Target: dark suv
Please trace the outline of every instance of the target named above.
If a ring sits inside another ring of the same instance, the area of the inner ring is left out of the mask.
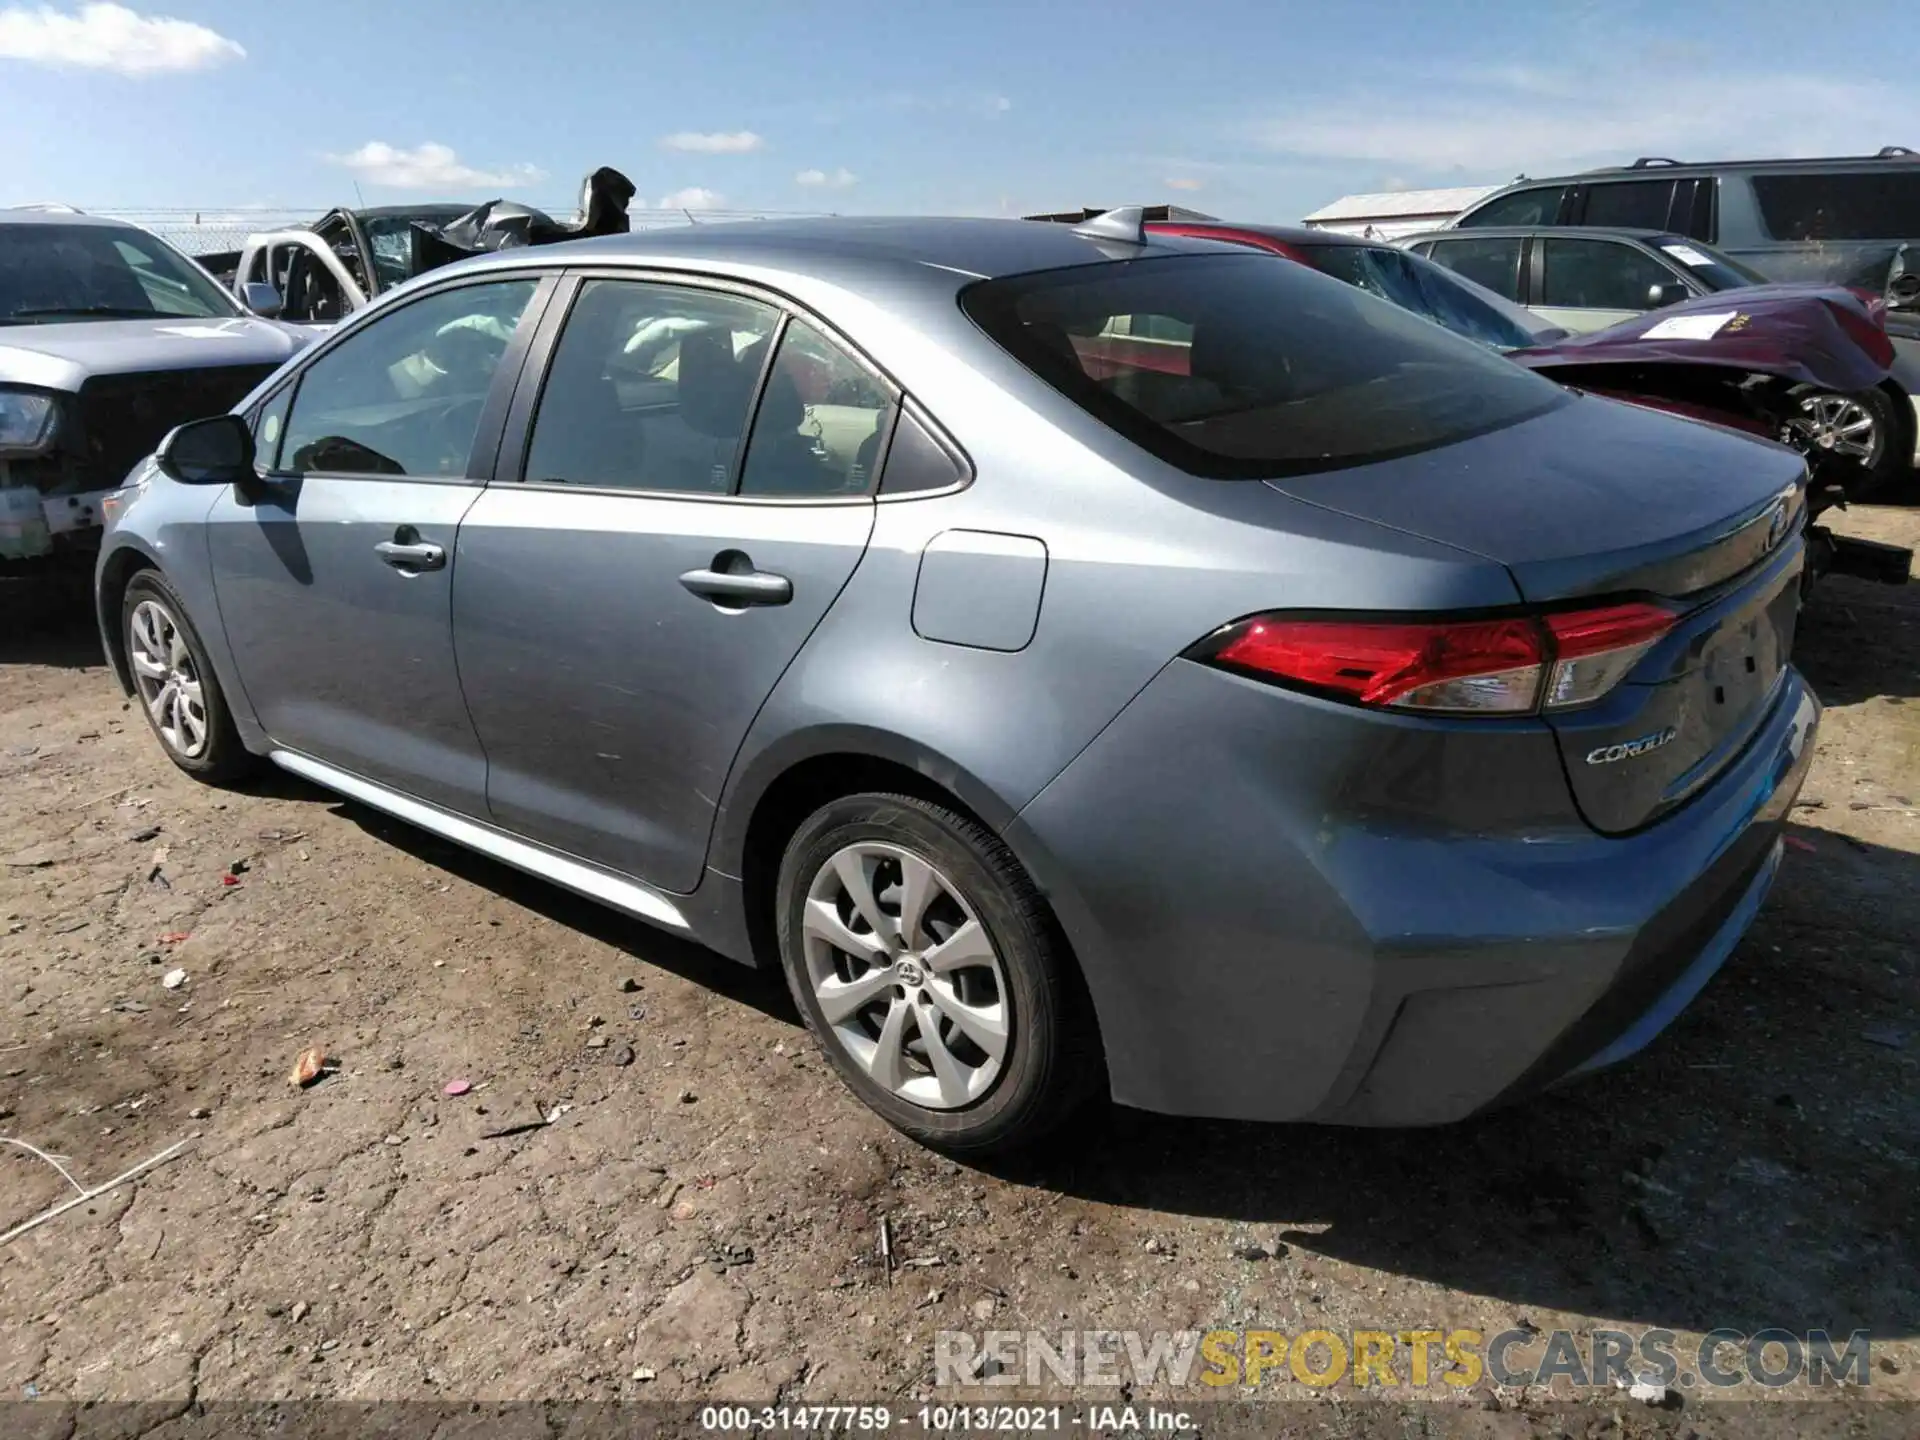
[[[1824,281],[1885,291],[1902,245],[1914,247],[1904,273],[1920,273],[1920,154],[1903,146],[1887,146],[1873,157],[1692,163],[1647,156],[1627,166],[1544,180],[1523,179],[1477,203],[1455,220],[1454,227],[1573,225],[1672,232],[1713,245],[1773,281]]]

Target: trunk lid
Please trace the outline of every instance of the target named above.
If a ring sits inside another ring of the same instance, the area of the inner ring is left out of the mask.
[[[1682,616],[1619,686],[1591,707],[1549,715],[1575,797],[1587,821],[1604,834],[1624,833],[1645,826],[1698,791],[1742,751],[1777,698],[1792,646],[1803,560],[1804,463],[1782,447],[1714,427],[1592,397],[1581,398],[1522,424],[1410,459],[1266,482],[1291,496],[1486,556],[1506,566],[1527,602],[1547,608],[1578,608],[1617,599],[1656,599]]]

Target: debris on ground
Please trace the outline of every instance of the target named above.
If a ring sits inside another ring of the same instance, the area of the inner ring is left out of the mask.
[[[1670,1392],[1665,1384],[1651,1377],[1637,1377],[1627,1388],[1629,1398],[1640,1401],[1650,1406],[1663,1407],[1667,1404]]]
[[[162,976],[161,983],[162,987],[168,990],[175,990],[183,986],[188,980],[187,971],[183,968],[175,968],[168,971]]]
[[[656,1372],[652,1367],[640,1366],[632,1371],[631,1378],[634,1382],[645,1383],[653,1381],[656,1377]]]
[[[289,1313],[289,1319],[296,1323],[303,1319],[310,1311],[310,1303],[304,1300],[299,1300],[294,1303]]]
[[[627,1044],[621,1044],[612,1051],[608,1058],[610,1063],[617,1067],[626,1067],[632,1065],[636,1057],[633,1047]]]
[[[73,1197],[52,1206],[0,1235],[1,1246],[72,1210],[90,1202],[174,1157],[196,1137],[190,1135],[101,1185],[86,1188],[50,1155],[24,1142],[4,1137],[5,1143],[30,1151],[58,1171],[78,1193]]]
[[[190,932],[166,932],[159,937],[158,943],[162,945],[175,945],[183,943],[191,938]]]
[[[466,1095],[473,1089],[472,1084],[469,1080],[462,1078],[456,1078],[447,1082],[443,1089],[443,1094],[449,1097],[456,1098]]]
[[[297,1088],[305,1088],[317,1082],[325,1072],[327,1058],[320,1047],[310,1047],[300,1053],[289,1076],[290,1083]]]
[[[1893,1026],[1879,1026],[1860,1031],[1860,1038],[1872,1044],[1894,1050],[1901,1050],[1905,1048],[1907,1038],[1905,1032]]]

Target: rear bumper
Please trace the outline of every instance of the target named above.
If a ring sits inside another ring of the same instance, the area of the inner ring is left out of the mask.
[[[1007,836],[1047,891],[1083,965],[1101,1022],[1112,1092],[1118,1101],[1170,1114],[1369,1125],[1423,1125],[1450,1122],[1635,1054],[1681,1011],[1731,953],[1760,906],[1779,863],[1782,825],[1810,764],[1820,707],[1797,673],[1789,669],[1765,724],[1727,770],[1679,811],[1633,837],[1604,838],[1578,822],[1442,829],[1371,802],[1356,808],[1350,776],[1317,793],[1314,778],[1343,768],[1308,736],[1257,751],[1261,769],[1297,762],[1299,771],[1251,788],[1244,725],[1274,715],[1271,691],[1180,663],[1167,671],[1015,821]],[[1408,794],[1453,782],[1411,773],[1384,779]],[[1170,746],[1170,720],[1207,727]]]

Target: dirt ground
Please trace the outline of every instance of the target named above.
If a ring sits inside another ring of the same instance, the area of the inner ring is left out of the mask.
[[[1440,1414],[1489,1435],[1683,1433],[1914,1433],[1920,1374],[1920,584],[1901,590],[1838,580],[1813,601],[1798,656],[1829,708],[1781,882],[1734,959],[1672,1031],[1625,1068],[1511,1111],[1440,1131],[1393,1133],[1195,1123],[1107,1109],[1038,1157],[988,1170],[949,1163],[898,1138],[843,1091],[802,1030],[776,974],[752,972],[282,777],[239,794],[197,787],[169,765],[104,668],[89,624],[7,612],[0,650],[0,1132],[54,1153],[90,1185],[192,1136],[172,1161],[0,1247],[0,1396],[189,1403],[263,1398],[888,1400],[903,1410],[930,1391],[935,1330],[1627,1328],[1872,1331],[1872,1381],[1803,1407],[1804,1390],[1675,1395],[1676,1415],[1606,1393],[1556,1409],[1544,1392],[1490,1389],[1370,1410],[1350,1392],[1278,1386],[1263,1433],[1327,1424],[1419,1434]],[[72,1193],[49,1165],[0,1151],[0,1230]],[[1855,509],[1844,529],[1920,546],[1920,509]],[[337,1066],[309,1090],[289,1086],[295,1055],[317,1044]]]

